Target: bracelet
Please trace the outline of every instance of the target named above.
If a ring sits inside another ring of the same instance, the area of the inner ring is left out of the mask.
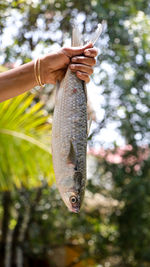
[[[34,72],[36,81],[39,86],[44,87],[44,83],[43,85],[41,81],[40,70],[40,58],[39,58],[35,60],[34,65]]]

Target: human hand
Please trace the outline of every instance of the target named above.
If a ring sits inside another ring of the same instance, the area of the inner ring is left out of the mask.
[[[61,48],[58,52],[51,53],[41,58],[41,79],[42,83],[46,84],[49,83],[54,84],[58,81],[61,81],[64,76],[69,65],[70,69],[74,72],[75,72],[77,77],[82,80],[86,82],[89,82],[90,80],[89,76],[93,73],[93,68],[91,68],[95,65],[96,61],[95,58],[97,55],[97,49],[92,47],[94,46],[90,43],[84,46],[80,47]]]

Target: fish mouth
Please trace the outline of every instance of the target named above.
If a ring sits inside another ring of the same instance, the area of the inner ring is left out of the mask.
[[[79,198],[78,196],[78,201],[76,203],[72,203],[71,210],[71,211],[75,213],[79,213],[80,211],[80,207],[81,207],[79,199]]]
[[[70,211],[74,213],[79,213],[80,212],[80,208],[78,207],[74,208],[73,207]]]

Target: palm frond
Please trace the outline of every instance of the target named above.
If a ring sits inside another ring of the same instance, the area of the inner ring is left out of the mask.
[[[54,180],[54,176],[52,164],[52,159],[50,147],[51,147],[51,129],[50,116],[46,114],[46,113],[41,102],[36,103],[34,100],[35,95],[26,93],[22,95],[6,101],[0,104],[0,174],[0,190],[9,190],[15,187],[21,187],[22,185],[27,187],[38,186],[40,185],[43,179],[47,179],[48,183],[51,184]]]

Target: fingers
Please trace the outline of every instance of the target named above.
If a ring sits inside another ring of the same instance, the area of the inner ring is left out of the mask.
[[[80,79],[86,82],[87,84],[90,80],[89,76],[93,73],[93,71],[92,67],[88,66],[89,65],[76,64],[72,64],[69,66],[72,71],[72,72],[76,72],[76,76]]]
[[[71,62],[75,63],[84,64],[89,66],[93,66],[97,63],[96,62],[95,58],[89,57],[79,56],[75,56],[77,57],[73,57],[71,60]]]
[[[88,54],[88,56],[76,56],[71,59],[71,63],[70,66],[69,66],[72,71],[72,72],[76,72],[77,77],[86,82],[87,84],[90,80],[89,76],[93,73],[93,68],[92,68],[96,63],[95,57],[97,54],[97,49],[93,48],[87,48],[89,49],[85,50],[84,54]]]
[[[78,78],[86,82],[87,84],[90,80],[89,75],[86,73],[82,73],[84,72],[77,71],[76,74]]]
[[[72,71],[72,72],[76,72],[76,76],[80,79],[88,83],[90,80],[89,76],[93,73],[93,69],[92,68],[96,63],[95,57],[97,56],[98,52],[96,48],[93,48],[92,42],[82,47],[78,47],[64,48],[62,50],[63,53],[70,58],[71,58],[71,62],[70,66],[69,66]]]
[[[86,73],[89,75],[91,75],[93,72],[93,70],[91,66],[80,64],[72,64],[69,66],[72,71],[73,72],[77,72],[78,71]]]
[[[92,48],[93,47],[92,43],[88,43],[88,44],[81,47],[74,47],[66,48],[62,48],[62,51],[66,56],[71,57],[78,55],[81,55],[84,51],[85,50],[89,48]]]
[[[98,53],[97,49],[95,48],[88,48],[90,49],[86,49],[84,52],[84,55],[90,57],[96,57]]]

